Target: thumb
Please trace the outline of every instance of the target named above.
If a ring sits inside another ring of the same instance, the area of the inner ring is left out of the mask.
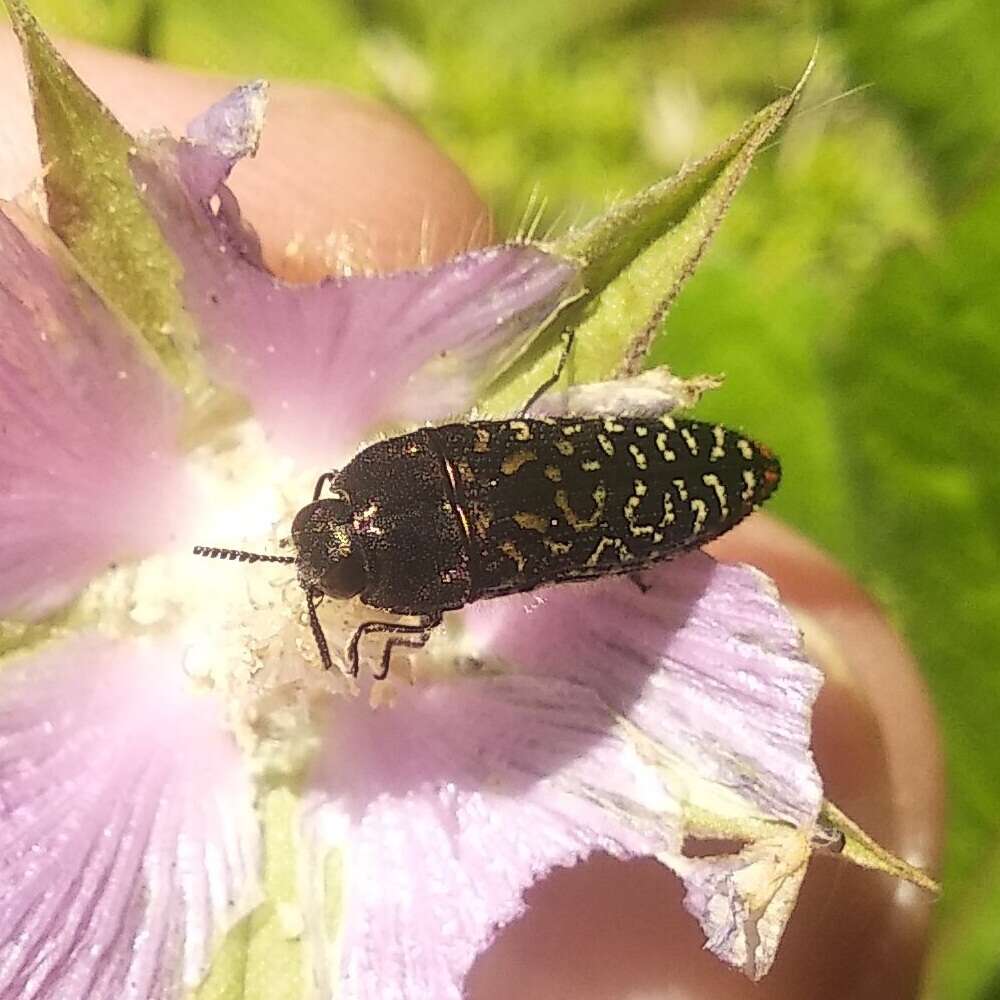
[[[433,261],[490,241],[491,221],[485,207],[462,172],[416,128],[399,115],[375,103],[338,91],[279,83],[271,89],[266,125],[257,159],[236,169],[231,182],[245,213],[261,237],[268,264],[287,278],[310,280],[345,264],[386,270]],[[187,122],[242,81],[195,73],[74,42],[59,42],[60,49],[77,72],[132,134],[164,126],[181,135]],[[29,94],[17,43],[9,28],[0,27],[0,197],[9,198],[26,188],[41,171],[31,114]]]

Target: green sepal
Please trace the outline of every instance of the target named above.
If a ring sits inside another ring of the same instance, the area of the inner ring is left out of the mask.
[[[50,226],[70,250],[77,270],[111,307],[124,318],[123,328],[130,331],[189,398],[201,399],[208,383],[197,360],[197,333],[185,314],[178,287],[183,270],[139,197],[127,160],[136,142],[60,56],[22,0],[5,0],[22,51],[28,77],[41,155]]]
[[[584,294],[570,303],[539,335],[531,349],[496,380],[480,406],[485,414],[501,414],[515,409],[556,370],[565,331],[575,330],[573,352],[562,378],[568,383],[593,382],[612,376],[638,373],[667,313],[686,281],[695,271],[755,157],[791,113],[814,67],[811,60],[794,89],[756,114],[708,156],[605,212],[591,223],[541,246],[547,251],[581,262]]]
[[[818,826],[825,834],[832,831],[843,836],[843,846],[839,853],[847,860],[863,868],[880,871],[911,883],[924,890],[936,895],[940,893],[940,885],[924,871],[900,858],[879,844],[832,803],[824,801],[820,814]]]
[[[834,850],[845,859],[860,867],[883,872],[936,895],[940,893],[940,885],[923,870],[903,860],[878,843],[835,805],[824,799],[811,839],[813,851]],[[686,803],[684,809],[685,829],[688,835],[697,838],[720,838],[751,842],[787,832],[792,829],[787,822],[748,815],[729,814],[698,804]]]

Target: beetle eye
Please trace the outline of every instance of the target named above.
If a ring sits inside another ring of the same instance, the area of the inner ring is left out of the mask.
[[[310,523],[314,514],[315,504],[309,504],[299,510],[293,521],[291,530],[293,537],[297,536],[307,530],[310,530]]]
[[[357,595],[364,589],[366,582],[365,568],[359,553],[352,547],[345,555],[330,562],[318,580],[319,589],[327,596],[339,599],[346,599]]]
[[[293,538],[305,534],[327,533],[335,526],[345,523],[349,519],[350,505],[345,496],[312,502],[301,508],[294,518],[291,529]]]

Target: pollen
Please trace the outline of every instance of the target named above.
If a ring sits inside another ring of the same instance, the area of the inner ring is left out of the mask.
[[[304,627],[304,599],[292,564],[244,564],[195,558],[193,545],[216,545],[278,555],[295,555],[287,543],[291,519],[311,492],[315,476],[297,469],[292,461],[269,448],[256,424],[246,423],[225,450],[206,447],[193,450],[188,465],[190,515],[173,547],[133,563],[124,563],[92,581],[78,607],[86,621],[114,639],[142,635],[154,644],[162,641],[164,648],[179,647],[179,654],[165,655],[163,668],[180,670],[194,690],[222,700],[229,726],[254,768],[262,773],[296,773],[305,764],[317,744],[319,705],[331,695],[348,692],[349,684],[339,672],[321,670],[308,629]]]

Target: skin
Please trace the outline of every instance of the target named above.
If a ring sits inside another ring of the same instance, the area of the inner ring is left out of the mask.
[[[918,992],[934,901],[882,874],[860,871],[830,856],[813,861],[773,972],[754,986],[703,951],[701,932],[681,907],[679,882],[651,860],[622,864],[602,858],[552,876],[529,893],[530,913],[505,931],[474,968],[469,983],[470,1000],[502,1000],[516,981],[520,1000],[699,998],[907,998]],[[237,170],[232,185],[260,234],[270,266],[290,279],[312,280],[331,267],[328,233],[347,233],[353,260],[387,269],[434,260],[491,240],[489,213],[462,172],[409,123],[384,107],[333,91],[278,84],[273,88],[267,128],[258,158]],[[813,746],[829,797],[895,853],[934,871],[942,844],[943,766],[937,725],[917,665],[878,607],[838,565],[799,534],[761,513],[709,548],[720,559],[754,563],[769,574],[802,622],[810,650],[828,677],[815,711]],[[201,76],[68,42],[60,46],[70,61],[132,131],[165,125],[175,131],[229,89],[234,81]],[[9,198],[26,187],[39,172],[27,92],[16,47],[7,30],[0,32],[0,194]]]

